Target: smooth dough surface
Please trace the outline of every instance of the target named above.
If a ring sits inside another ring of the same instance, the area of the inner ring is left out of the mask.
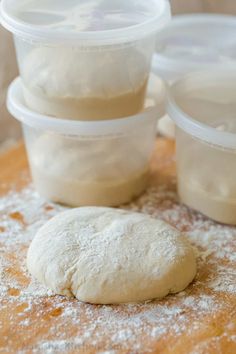
[[[30,273],[42,283],[58,294],[71,296],[75,296],[81,301],[98,304],[137,302],[163,297],[170,293],[175,293],[184,290],[193,279],[196,273],[196,263],[194,251],[185,236],[174,228],[162,221],[143,214],[119,209],[96,207],[84,207],[63,212],[52,219],[40,229],[33,240],[28,252],[27,263]]]

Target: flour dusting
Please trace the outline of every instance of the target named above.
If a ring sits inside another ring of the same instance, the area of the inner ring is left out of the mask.
[[[47,202],[38,196],[31,185],[19,192],[12,192],[0,199],[0,247],[1,256],[0,267],[0,313],[6,313],[11,309],[15,309],[8,319],[9,325],[25,337],[25,342],[29,341],[31,346],[22,347],[21,353],[26,353],[26,349],[36,353],[65,353],[74,350],[92,350],[97,353],[110,354],[125,353],[129,352],[136,353],[153,352],[154,345],[158,343],[166,343],[170,338],[184,336],[188,337],[195,331],[203,331],[204,323],[211,325],[209,321],[232,311],[231,299],[236,297],[235,271],[236,267],[236,228],[218,224],[210,220],[178,203],[176,193],[166,185],[150,188],[144,196],[123,208],[148,214],[161,219],[175,226],[186,233],[195,249],[198,257],[198,273],[194,282],[183,292],[159,301],[115,306],[96,306],[82,303],[74,299],[69,299],[54,294],[30,278],[26,268],[25,259],[29,244],[38,230],[46,221],[67,208]],[[227,336],[229,341],[235,341],[235,325],[229,319],[222,324],[223,329],[222,336]],[[32,340],[33,334],[32,330],[35,326],[44,333],[43,328],[47,326],[47,332],[39,339]],[[13,345],[3,332],[2,339],[4,351]],[[204,347],[199,345],[195,353],[201,353]],[[212,338],[213,347],[215,342]]]

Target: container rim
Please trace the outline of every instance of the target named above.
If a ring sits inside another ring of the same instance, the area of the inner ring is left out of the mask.
[[[39,130],[46,130],[64,135],[80,136],[90,136],[92,137],[97,136],[126,135],[130,134],[130,131],[135,131],[137,125],[145,127],[148,122],[155,122],[164,115],[164,111],[165,87],[163,82],[163,90],[162,105],[150,92],[147,96],[147,99],[150,99],[148,106],[140,113],[136,115],[127,117],[109,120],[91,121],[85,121],[69,120],[65,118],[56,118],[38,113],[31,110],[27,107],[24,101],[22,85],[22,81],[20,77],[18,77],[9,86],[7,98],[7,106],[9,111],[17,120],[26,125]]]
[[[173,79],[176,79],[176,77],[180,77],[192,71],[199,71],[204,70],[209,67],[216,66],[222,68],[222,70],[226,63],[210,63],[195,61],[183,60],[185,59],[178,60],[166,57],[164,54],[155,52],[152,65],[153,69],[156,73],[160,72],[160,73],[164,72],[168,74],[168,76],[173,76]],[[216,25],[235,26],[235,42],[236,40],[236,17],[231,15],[221,14],[209,14],[176,15],[165,29],[159,33],[159,36],[164,35],[166,30],[178,31],[179,28],[184,27],[190,26],[198,24],[200,26],[203,24]],[[231,65],[228,62],[227,65]],[[162,77],[165,76],[163,73]],[[236,66],[235,62],[234,67]]]
[[[8,30],[18,37],[22,37],[26,40],[33,41],[41,41],[44,43],[71,45],[76,45],[81,44],[93,46],[100,45],[109,45],[126,43],[131,41],[135,41],[161,29],[169,22],[171,16],[170,3],[166,0],[154,0],[158,5],[160,12],[149,19],[138,24],[116,29],[97,31],[84,31],[73,33],[65,30],[58,32],[53,29],[44,28],[39,26],[30,24],[19,19],[13,15],[8,7],[9,3],[9,0],[2,0],[0,4],[0,23]]]
[[[221,85],[223,79],[236,85],[236,72],[229,69],[219,70],[211,70],[207,70],[196,72],[186,75],[171,85],[167,85],[167,113],[173,120],[177,126],[192,136],[210,144],[229,149],[236,149],[236,133],[226,132],[227,131],[222,132],[204,123],[198,121],[186,113],[179,107],[174,94],[186,91],[186,83],[193,83],[193,87],[200,87],[198,85],[203,85],[210,82],[213,84]]]

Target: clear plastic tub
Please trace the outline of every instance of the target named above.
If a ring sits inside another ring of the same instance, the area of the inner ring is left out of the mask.
[[[174,16],[172,20],[164,29],[160,31],[157,38],[156,51],[153,60],[152,68],[154,72],[168,83],[172,83],[187,74],[193,72],[205,70],[213,67],[222,69],[231,66],[236,70],[236,43],[235,39],[236,33],[236,17],[227,15],[205,14],[182,15]],[[157,123],[159,132],[168,137],[175,138],[175,127],[173,122],[167,115]]]
[[[148,185],[149,169],[149,164],[155,141],[155,130],[157,117],[163,115],[164,105],[164,91],[160,91],[158,98],[151,91],[157,92],[157,87],[161,87],[161,81],[153,78],[149,86],[149,92],[146,102],[146,107],[140,114],[121,119],[91,122],[57,119],[41,115],[30,110],[26,106],[23,96],[21,79],[15,80],[9,89],[8,98],[8,107],[13,116],[22,122],[25,139],[33,180],[39,193],[50,200],[72,206],[96,205],[101,206],[116,206],[128,202],[142,193]]]
[[[40,113],[57,117],[65,116],[69,119],[88,120],[97,120],[114,119],[136,114],[143,109],[152,56],[154,52],[156,33],[170,20],[170,8],[167,0],[150,0],[145,2],[134,0],[120,0],[116,1],[106,0],[57,0],[47,0],[43,1],[33,0],[26,1],[10,0],[2,0],[1,11],[1,20],[3,25],[14,34],[16,48],[20,72],[23,81],[24,95],[27,105],[33,110]]]
[[[209,70],[202,72],[194,73],[184,77],[171,86],[169,93],[167,110],[169,115],[175,122],[177,126],[176,132],[178,191],[181,201],[187,205],[201,212],[216,221],[236,225],[236,75],[235,71]]]

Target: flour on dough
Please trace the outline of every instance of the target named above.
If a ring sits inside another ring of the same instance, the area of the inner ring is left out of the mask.
[[[176,293],[186,288],[193,279],[196,273],[196,262],[194,252],[186,237],[174,228],[164,222],[143,214],[117,209],[97,207],[84,207],[67,211],[56,216],[47,223],[39,230],[28,251],[27,263],[30,273],[42,283],[57,293],[62,295],[75,296],[81,301],[98,304],[137,302],[163,297],[170,293]]]

